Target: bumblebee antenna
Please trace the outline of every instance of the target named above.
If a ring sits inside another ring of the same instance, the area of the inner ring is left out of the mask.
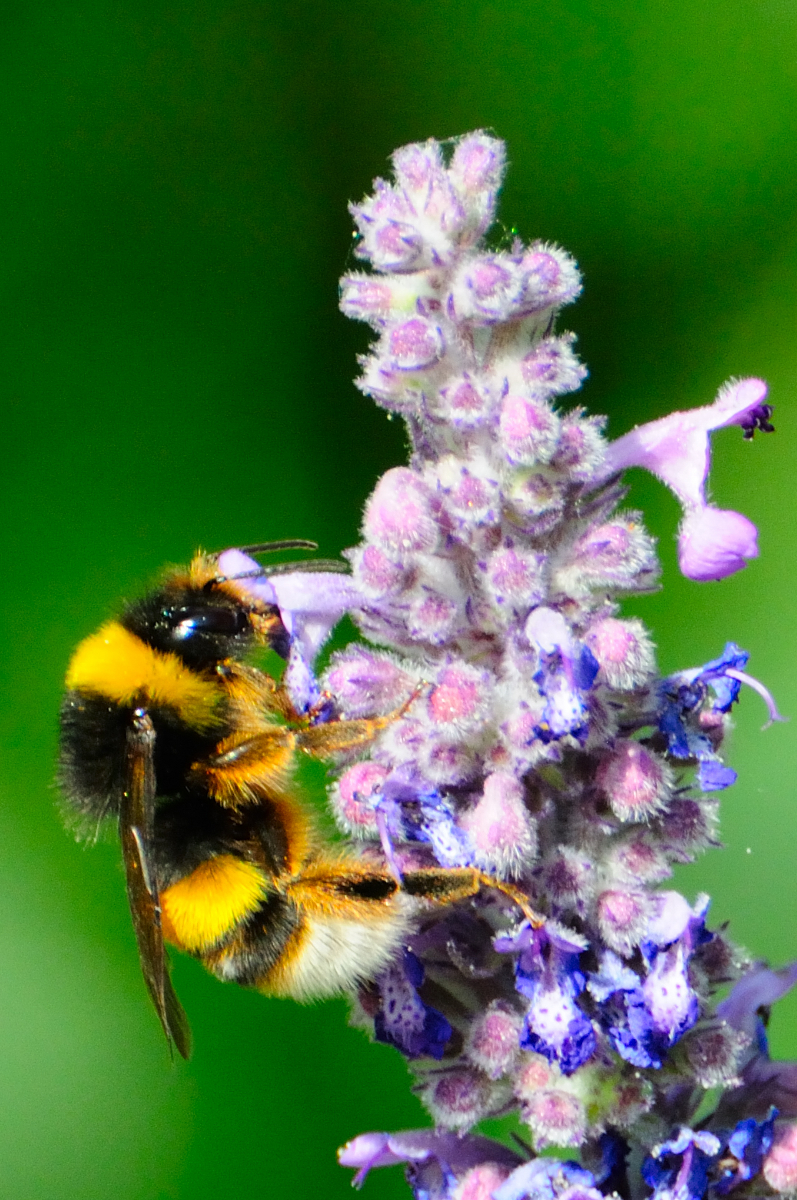
[[[271,577],[275,575],[295,572],[314,573],[327,573],[350,574],[351,570],[349,564],[342,560],[305,560],[300,562],[275,564],[270,568],[246,572],[229,576],[217,576],[210,582],[215,586],[225,583],[248,579]]]
[[[318,549],[318,543],[305,539],[288,539],[279,541],[258,543],[238,548],[242,553],[250,555],[293,549],[305,549],[314,551]]]

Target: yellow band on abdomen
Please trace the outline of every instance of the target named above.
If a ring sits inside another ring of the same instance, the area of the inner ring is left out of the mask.
[[[220,855],[203,863],[190,874],[163,892],[160,896],[163,934],[168,941],[188,951],[201,952],[209,949],[242,920],[256,910],[266,894],[266,878],[254,864],[229,855]]]

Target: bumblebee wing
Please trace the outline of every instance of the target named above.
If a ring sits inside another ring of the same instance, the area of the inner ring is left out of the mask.
[[[126,735],[125,780],[119,818],[120,837],[126,874],[128,897],[143,976],[171,1049],[174,1045],[185,1059],[190,1056],[191,1040],[187,1018],[171,983],[161,927],[160,906],[155,873],[151,866],[150,853],[153,837],[155,802],[155,777],[154,760],[155,732],[151,719],[143,709],[136,709]]]

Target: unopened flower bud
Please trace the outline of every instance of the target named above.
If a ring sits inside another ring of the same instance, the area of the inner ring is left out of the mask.
[[[519,1055],[519,1037],[522,1024],[522,1017],[502,1001],[493,1001],[484,1012],[476,1017],[471,1025],[466,1042],[465,1052],[470,1062],[494,1081],[510,1071]]]
[[[608,617],[591,626],[584,638],[601,666],[599,680],[614,690],[630,690],[641,686],[648,681],[655,671],[655,656],[650,637],[641,621],[635,619],[624,620]]]
[[[480,1072],[464,1069],[457,1069],[438,1076],[433,1076],[423,1094],[424,1101],[436,1124],[450,1130],[466,1130],[489,1113],[494,1093],[492,1085]]]
[[[420,317],[415,317],[390,329],[386,338],[386,350],[389,364],[395,371],[412,372],[429,369],[443,358],[445,351],[445,343],[442,331],[437,325]]]
[[[510,616],[514,614],[522,615],[543,600],[545,595],[544,577],[545,557],[535,552],[513,548],[503,547],[490,556],[487,562],[486,583],[492,599],[497,608],[502,609]]]
[[[382,549],[372,544],[366,544],[353,552],[351,556],[354,579],[357,585],[369,599],[379,599],[400,592],[406,583],[407,575],[406,569],[393,561]]]
[[[741,1081],[737,1075],[743,1054],[752,1039],[724,1022],[692,1032],[685,1040],[686,1055],[697,1083],[704,1088],[741,1086]]]
[[[376,830],[376,819],[375,802],[380,794],[382,786],[389,773],[386,768],[374,762],[363,762],[355,764],[344,773],[330,791],[330,796],[334,813],[344,828],[354,835],[373,836]]]
[[[606,796],[615,815],[623,822],[638,822],[646,820],[655,812],[663,807],[671,793],[672,783],[671,772],[660,758],[636,741],[619,739],[610,755],[601,763],[596,776],[596,784]]]
[[[398,708],[410,696],[416,681],[388,654],[369,650],[361,646],[335,654],[325,677],[326,686],[349,718],[369,717],[389,713]]]
[[[650,913],[650,897],[641,891],[632,891],[628,889],[612,889],[600,893],[597,904],[597,916],[599,927],[606,944],[621,954],[628,954],[644,937]]]
[[[484,870],[499,877],[515,874],[532,861],[536,853],[536,830],[523,802],[523,787],[513,775],[503,772],[495,772],[486,778],[482,797],[473,808],[463,814],[461,824],[470,837],[475,851],[475,863]]]
[[[485,673],[463,662],[445,667],[439,674],[428,698],[429,717],[437,728],[464,732],[479,725],[489,698],[489,678]]]
[[[550,1087],[556,1076],[554,1070],[548,1061],[543,1055],[533,1052],[524,1052],[514,1079],[514,1090],[519,1099],[527,1101],[533,1098],[539,1091]]]
[[[572,348],[575,338],[572,333],[557,337],[544,337],[521,362],[521,373],[531,395],[538,399],[548,399],[554,396],[578,390],[587,374],[587,370],[574,354]]]
[[[465,1174],[458,1183],[452,1194],[452,1200],[492,1200],[494,1190],[502,1184],[509,1174],[508,1168],[495,1163],[487,1162],[474,1167]]]
[[[501,442],[509,463],[523,465],[548,462],[555,452],[559,431],[559,420],[546,403],[510,393],[503,399],[499,427]]]
[[[544,1089],[535,1093],[522,1105],[521,1114],[523,1120],[530,1128],[533,1136],[535,1149],[539,1151],[549,1146],[576,1147],[582,1144],[586,1135],[586,1115],[583,1104],[578,1097],[570,1093],[552,1089]]]
[[[385,551],[401,556],[415,552],[432,550],[437,544],[439,533],[437,524],[431,510],[428,490],[420,479],[408,468],[393,468],[382,476],[366,507],[364,523],[365,536],[376,543]]]

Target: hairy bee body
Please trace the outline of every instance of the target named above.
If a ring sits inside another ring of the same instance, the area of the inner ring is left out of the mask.
[[[118,821],[131,911],[144,978],[168,1039],[186,1056],[190,1045],[186,1018],[171,985],[163,940],[199,958],[215,976],[269,993],[303,1000],[348,991],[376,976],[404,942],[418,899],[446,904],[473,895],[484,885],[498,889],[523,907],[524,901],[509,885],[487,878],[474,868],[430,868],[408,872],[399,883],[387,867],[325,845],[290,782],[297,754],[325,759],[366,746],[396,715],[370,719],[317,721],[295,711],[285,690],[246,660],[258,643],[286,656],[290,643],[277,606],[266,602],[239,577],[222,577],[215,557],[198,554],[186,571],[173,572],[160,587],[80,643],[69,666],[62,709],[59,781],[71,811],[85,832],[111,816]]]
[[[158,589],[81,643],[71,660],[62,708],[59,780],[69,808],[86,831],[112,816],[128,827],[126,859],[129,894],[145,976],[168,1036],[184,1051],[159,939],[200,958],[216,976],[271,993],[304,999],[338,993],[374,976],[395,951],[407,930],[409,903],[388,871],[322,846],[310,816],[290,787],[291,768],[298,751],[319,757],[366,742],[384,722],[335,722],[317,726],[295,712],[276,682],[244,661],[257,642],[286,653],[287,636],[277,608],[255,600],[234,580],[220,579],[215,558],[197,555],[187,572],[175,573]],[[139,817],[129,820],[124,814],[126,796],[139,794]],[[151,733],[138,739],[130,732],[143,722]],[[137,785],[149,772],[149,785]]]

